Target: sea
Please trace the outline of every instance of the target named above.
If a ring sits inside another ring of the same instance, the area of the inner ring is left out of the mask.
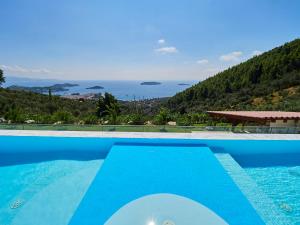
[[[63,96],[67,95],[71,95],[75,93],[83,94],[94,93],[102,93],[107,92],[113,94],[117,99],[122,100],[128,101],[137,100],[141,100],[166,97],[170,97],[188,88],[197,83],[197,81],[185,80],[154,80],[151,82],[158,82],[161,84],[155,85],[141,85],[142,82],[149,82],[147,79],[146,81],[140,80],[110,80],[65,80],[43,79],[24,78],[22,77],[7,76],[6,81],[3,86],[8,87],[12,85],[24,86],[29,87],[39,87],[50,86],[56,84],[70,83],[71,84],[77,84],[78,86],[71,87],[67,87],[68,91],[59,92],[55,92],[54,94]],[[95,86],[100,86],[104,89],[86,89]]]

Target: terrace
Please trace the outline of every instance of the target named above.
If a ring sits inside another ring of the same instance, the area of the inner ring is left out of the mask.
[[[213,117],[220,118],[224,118],[231,122],[234,126],[240,123],[244,124],[248,122],[252,122],[275,128],[286,127],[295,127],[300,126],[299,119],[300,121],[300,112],[292,112],[272,111],[208,111],[208,114],[212,116]]]

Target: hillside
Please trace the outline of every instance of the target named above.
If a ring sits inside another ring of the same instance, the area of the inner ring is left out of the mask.
[[[81,118],[85,117],[95,112],[96,104],[94,101],[85,101],[81,102],[77,100],[73,100],[62,98],[58,96],[51,96],[30,92],[28,91],[12,90],[0,88],[0,117],[11,115],[10,116],[22,117],[16,120],[16,121],[20,120],[21,122],[24,118],[34,118],[43,122],[47,123],[50,115],[56,112],[66,112],[73,115],[74,117]]]
[[[30,91],[16,90],[12,90],[0,87],[0,118],[3,117],[15,123],[22,123],[26,120],[33,120],[39,123],[46,123],[44,124],[53,123],[59,121],[63,121],[66,123],[72,123],[82,121],[89,124],[98,122],[97,117],[96,119],[97,101],[93,100],[87,100],[83,101],[75,99],[69,99],[58,96],[35,93]],[[161,103],[167,101],[167,97],[161,99],[155,99],[132,102],[126,101],[119,101],[119,104],[121,112],[119,120],[120,123],[126,123],[133,120],[131,115],[135,115],[138,108],[141,117],[143,117],[143,120],[153,117],[159,110]]]
[[[70,87],[78,86],[78,84],[73,84],[65,83],[63,84],[55,84],[50,86],[38,87],[29,87],[14,85],[8,87],[7,89],[14,90],[24,91],[28,91],[38,93],[48,93],[50,89],[53,92],[62,92],[70,90],[67,88]]]
[[[282,46],[278,47],[259,56],[254,57],[245,62],[224,71],[177,94],[168,100],[168,107],[173,111],[182,112],[199,112],[207,110],[271,110],[294,111],[300,111],[300,39],[297,39]]]

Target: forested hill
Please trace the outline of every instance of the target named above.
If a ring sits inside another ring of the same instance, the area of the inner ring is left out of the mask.
[[[181,112],[181,113],[194,111],[217,110],[272,110],[295,111],[300,111],[300,39],[297,39],[282,46],[278,47],[259,56],[256,56],[245,62],[221,72],[210,78],[193,86],[169,99],[168,105],[171,110]]]

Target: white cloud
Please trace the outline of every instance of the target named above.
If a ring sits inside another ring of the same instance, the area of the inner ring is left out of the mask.
[[[254,50],[251,54],[251,56],[257,56],[262,54],[263,52],[258,50]]]
[[[158,42],[158,44],[162,44],[161,45],[166,43],[165,39],[159,39]]]
[[[171,54],[178,53],[178,51],[176,47],[172,46],[168,47],[164,47],[156,49],[155,48],[155,52],[163,54]]]
[[[6,72],[21,74],[50,74],[52,73],[59,74],[58,72],[54,72],[49,70],[50,69],[42,68],[28,68],[16,65],[11,66],[9,65],[0,65],[0,68],[4,70]]]
[[[221,55],[219,59],[222,61],[228,62],[232,62],[232,61],[234,62],[239,61],[241,57],[243,54],[243,52],[239,51],[235,51],[224,55]]]
[[[199,64],[203,64],[201,65],[207,64],[210,62],[206,59],[199,59],[201,60],[197,60],[196,63]]]

